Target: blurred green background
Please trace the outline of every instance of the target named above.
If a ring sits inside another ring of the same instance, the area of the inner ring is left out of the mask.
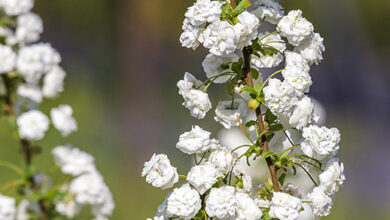
[[[180,47],[178,40],[185,9],[194,1],[186,0],[150,0],[144,1],[122,0],[37,0],[34,11],[43,18],[45,30],[41,40],[51,43],[62,55],[64,68],[68,71],[65,91],[58,100],[44,102],[43,109],[47,114],[51,107],[64,103],[72,105],[79,125],[79,131],[64,140],[53,128],[41,143],[44,153],[35,159],[38,169],[46,172],[53,163],[49,150],[60,144],[71,143],[95,156],[97,165],[113,193],[116,205],[112,220],[144,219],[153,215],[167,192],[156,189],[144,182],[140,175],[144,161],[149,160],[153,152],[166,152],[182,174],[189,167],[188,158],[175,149],[175,145],[179,135],[193,124],[198,124],[216,133],[221,127],[213,121],[211,113],[205,120],[197,121],[190,117],[187,110],[181,107],[181,98],[177,93],[176,83],[186,70],[204,79],[201,62],[208,51],[202,49],[195,51]],[[325,219],[390,219],[390,148],[388,139],[390,134],[390,23],[390,0],[385,0],[279,0],[286,10],[300,8],[325,39],[326,52],[321,66],[312,68],[313,85],[310,94],[324,105],[327,111],[327,125],[340,128],[343,138],[339,156],[344,163],[347,180],[336,200],[332,214]],[[0,160],[7,160],[22,165],[18,152],[18,145],[11,137],[12,132],[8,127],[7,121],[0,119]],[[0,168],[0,184],[15,176],[7,170]],[[212,88],[213,92],[220,93],[224,88]],[[214,96],[214,105],[220,97]]]

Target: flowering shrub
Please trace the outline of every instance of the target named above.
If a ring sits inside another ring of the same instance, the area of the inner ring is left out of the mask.
[[[320,125],[320,117],[315,110],[315,103],[307,94],[313,82],[309,73],[311,65],[320,63],[325,49],[321,35],[314,32],[314,27],[302,14],[302,10],[293,10],[285,14],[282,6],[274,0],[198,0],[186,11],[180,41],[183,47],[195,49],[202,45],[210,51],[202,63],[207,79],[203,82],[190,73],[185,73],[184,78],[177,83],[179,93],[184,99],[183,106],[188,109],[193,117],[202,120],[213,107],[207,91],[210,86],[216,84],[225,84],[230,98],[219,102],[215,110],[214,120],[228,130],[238,126],[247,139],[246,143],[232,148],[224,146],[208,131],[196,125],[181,135],[176,147],[185,154],[193,155],[194,165],[186,175],[179,175],[165,154],[154,154],[151,160],[146,162],[141,176],[146,176],[146,181],[156,187],[167,189],[180,181],[187,183],[182,183],[170,193],[159,207],[154,220],[173,219],[278,219],[282,220],[305,219],[329,215],[335,194],[344,181],[343,166],[336,156],[339,147],[340,135],[338,128],[328,128]],[[268,168],[269,177],[260,182],[255,182],[250,167],[263,159]],[[306,174],[304,181],[312,183],[303,185],[287,183],[292,177],[301,175]],[[284,65],[268,76],[264,73],[267,68],[280,67],[284,60]],[[270,31],[263,26],[267,21],[275,30]]]
[[[72,146],[57,146],[51,151],[55,162],[62,173],[64,181],[54,183],[48,174],[37,171],[33,164],[33,157],[42,150],[35,142],[43,139],[51,124],[64,137],[77,130],[77,123],[73,117],[73,108],[68,105],[61,105],[51,110],[49,117],[39,110],[39,105],[45,98],[50,99],[57,97],[63,90],[65,71],[59,66],[61,59],[60,55],[49,43],[37,43],[43,30],[43,23],[40,17],[32,12],[34,0],[0,0],[0,7],[0,89],[1,93],[0,100],[1,116],[8,117],[11,125],[15,129],[17,139],[21,147],[21,153],[26,163],[26,168],[22,169],[8,162],[0,161],[0,165],[13,170],[21,177],[4,185],[1,189],[9,193],[15,191],[19,192],[15,199],[7,195],[0,195],[0,219],[4,220],[57,219],[74,218],[81,212],[84,207],[91,207],[93,219],[104,220],[111,216],[114,206],[113,198],[109,189],[94,164],[94,159],[91,155]]]

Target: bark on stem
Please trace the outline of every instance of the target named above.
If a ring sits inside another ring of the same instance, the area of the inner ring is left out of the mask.
[[[253,83],[252,76],[250,69],[250,57],[251,53],[247,47],[246,46],[243,50],[244,65],[243,70],[246,74],[245,81],[249,86],[253,87]],[[274,191],[276,192],[280,191],[277,174],[277,168],[273,163],[272,159],[269,157],[265,159],[271,176],[272,184],[273,182]],[[261,111],[261,105],[259,105],[255,112],[256,112],[257,119],[260,132],[261,133],[266,130],[263,119]],[[268,151],[269,149],[267,138],[267,132],[265,132],[262,136],[261,138],[262,142],[262,149]]]

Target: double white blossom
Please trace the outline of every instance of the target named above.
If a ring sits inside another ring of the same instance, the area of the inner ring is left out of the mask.
[[[301,210],[302,204],[300,199],[285,193],[281,192],[273,192],[273,197],[271,201],[271,205],[270,209],[269,214],[270,217],[277,218],[281,220],[294,220],[298,218],[300,210]]]
[[[34,2],[34,0],[0,0],[0,7],[3,8],[6,14],[9,15],[13,16],[18,15],[25,13],[29,11],[33,8]]]
[[[71,133],[77,130],[77,124],[75,120],[72,115],[73,114],[73,110],[71,106],[67,105],[61,105],[56,108],[53,108],[50,113],[52,121],[54,126],[62,135],[63,136],[67,136]]]
[[[310,204],[312,208],[313,212],[314,215],[319,216],[326,216],[330,214],[330,210],[333,204],[333,201],[331,197],[330,197],[324,192],[322,187],[315,187],[307,196],[307,197],[311,202]]]
[[[52,150],[52,154],[56,163],[60,166],[63,173],[69,174],[74,176],[78,176],[82,174],[87,173],[94,172],[95,170],[94,158],[89,154],[80,150],[79,149],[69,145],[64,146],[58,146]]]
[[[15,199],[11,197],[5,196],[0,194],[0,219],[5,220],[13,220],[15,219],[16,209]]]
[[[49,127],[49,121],[48,117],[41,112],[37,110],[31,110],[29,111],[24,113],[17,118],[17,124],[19,128],[19,135],[21,138],[33,141],[37,141],[43,138],[45,134]]]
[[[212,106],[207,93],[201,91],[202,87],[200,89],[196,88],[202,84],[199,80],[197,80],[191,73],[185,73],[184,78],[177,83],[177,87],[179,88],[179,94],[183,96],[184,100],[183,104],[186,108],[190,110],[192,116],[199,119],[204,118],[206,114],[211,108]]]
[[[277,29],[281,35],[287,38],[290,44],[294,46],[298,46],[304,39],[310,36],[314,29],[312,24],[303,17],[302,16],[302,11],[300,10],[292,10],[285,16],[280,20],[277,26]]]
[[[316,125],[312,125],[303,129],[303,133],[302,135],[305,139],[301,144],[302,150],[307,156],[315,158],[321,160],[329,156],[334,156],[337,152],[339,148],[339,144],[341,136],[337,128],[330,128],[323,127],[325,126],[320,127]]]
[[[201,208],[202,204],[199,193],[195,190],[191,188],[189,184],[185,184],[179,188],[174,189],[172,193],[168,196],[167,203],[166,211],[169,217],[177,217],[187,219],[189,219],[195,216]]]
[[[284,15],[283,7],[276,1],[274,0],[255,0],[253,4],[253,8],[250,12],[255,15],[262,20],[264,19],[266,21],[271,23],[272,24],[277,24]]]
[[[344,167],[343,163],[339,164],[338,158],[331,158],[326,165],[324,172],[319,175],[320,185],[328,195],[331,195],[337,192],[339,188],[343,183],[345,179],[344,173]]]
[[[221,219],[228,219],[234,217],[237,209],[237,199],[235,196],[235,188],[231,186],[223,186],[219,188],[212,188],[209,194],[206,199],[206,207],[205,209],[209,216]]]
[[[0,74],[2,74],[11,71],[15,68],[16,62],[16,55],[12,48],[9,46],[0,44],[0,60],[1,58],[0,67]]]
[[[272,54],[263,53],[259,52],[260,54],[251,56],[251,60],[252,64],[259,68],[269,68],[278,66],[283,60],[284,58],[282,53],[286,50],[286,45],[279,34],[278,33],[270,34],[269,32],[259,33],[258,38],[260,39],[259,42],[261,45],[267,48],[270,48],[270,50],[277,50]]]
[[[262,213],[262,212],[258,207],[255,201],[246,193],[237,192],[235,196],[236,196],[237,202],[237,214],[236,219],[241,220],[256,220],[261,219]]]
[[[203,164],[192,167],[187,176],[187,180],[194,188],[198,190],[199,194],[203,195],[203,194],[209,189],[217,182],[218,178],[222,176],[222,174],[212,163],[208,163],[208,162]]]
[[[215,165],[221,173],[225,174],[230,171],[233,167],[233,165],[238,156],[237,154],[228,150],[224,150],[222,149],[220,150],[216,150],[211,153],[208,159],[208,161]]]
[[[178,143],[177,142],[176,147],[186,154],[189,154],[202,153],[210,149],[214,149],[218,147],[220,145],[219,144],[218,140],[210,138],[211,134],[210,132],[204,130],[198,126],[193,126],[191,130],[191,131],[186,132],[181,135],[180,136]]]
[[[175,167],[171,166],[170,162],[167,156],[163,154],[157,154],[159,155],[154,154],[150,160],[151,161],[145,162],[144,168],[142,172],[142,176],[146,176],[146,182],[150,183],[151,184],[155,187],[159,187],[163,189],[166,189],[172,187],[177,181],[178,183],[178,175],[177,170]]]
[[[321,60],[323,59],[322,54],[323,51],[325,51],[325,47],[323,44],[323,38],[317,33],[312,33],[311,36],[302,41],[294,50],[294,51],[298,52],[305,58],[309,65],[311,65],[314,63],[318,65]]]

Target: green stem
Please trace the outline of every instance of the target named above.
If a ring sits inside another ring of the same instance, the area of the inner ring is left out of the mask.
[[[305,173],[309,176],[311,180],[315,185],[315,186],[319,186],[318,185],[313,178],[309,172],[301,165],[297,163],[293,163],[298,166],[302,169],[303,169]]]
[[[274,76],[279,73],[283,71],[285,69],[281,69],[277,71],[270,75],[263,83],[260,90],[261,92],[265,86],[266,83]]]

